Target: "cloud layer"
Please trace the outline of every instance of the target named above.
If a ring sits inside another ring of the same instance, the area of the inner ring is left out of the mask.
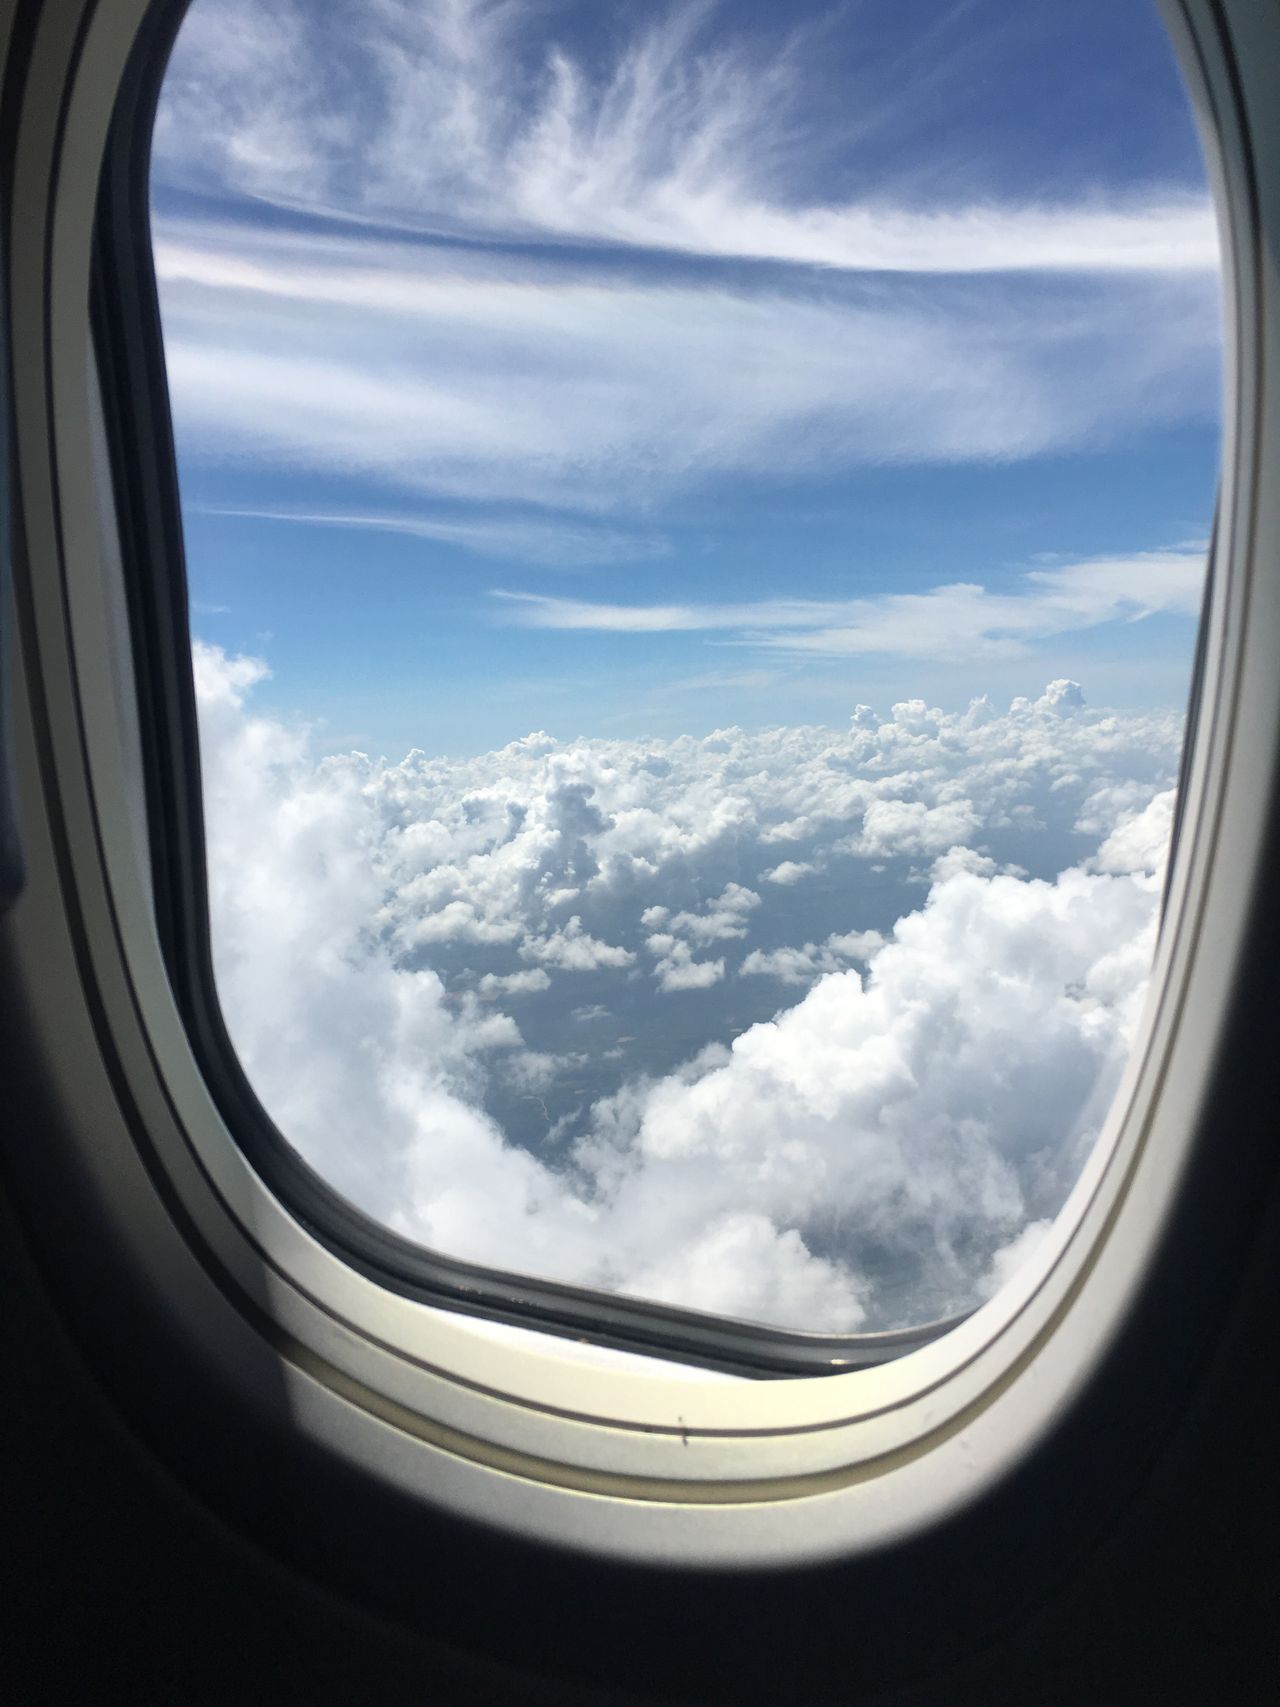
[[[883,719],[859,707],[846,729],[729,730],[671,741],[554,741],[538,734],[472,760],[309,758],[304,734],[251,711],[264,665],[196,647],[218,982],[231,1031],[264,1105],[305,1157],[366,1211],[451,1255],[791,1326],[851,1329],[920,1320],[977,1301],[1060,1204],[1111,1098],[1138,1017],[1152,947],[1179,742],[1178,718],[1092,713],[1069,682],[1001,714],[981,700],[958,716],[909,700]]]

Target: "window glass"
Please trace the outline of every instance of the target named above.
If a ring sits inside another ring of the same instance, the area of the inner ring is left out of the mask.
[[[446,1255],[793,1328],[863,1331],[930,1321],[988,1297],[1049,1227],[1101,1126],[1140,1018],[1158,915],[1217,469],[1221,341],[1216,233],[1191,117],[1158,16],[1146,0],[786,5],[470,0],[194,0],[170,63],[155,131],[153,226],[186,528],[218,990],[230,1032],[264,1108],[306,1159],[363,1211]]]

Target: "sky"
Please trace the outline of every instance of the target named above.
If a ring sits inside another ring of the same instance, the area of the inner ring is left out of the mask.
[[[1103,1124],[1146,1000],[1217,473],[1221,347],[1217,239],[1192,119],[1156,10],[1146,3],[711,5],[193,0],[166,77],[154,139],[153,230],[186,530],[217,981],[230,1031],[262,1102],[306,1159],[367,1213],[451,1255],[794,1327],[883,1328],[940,1317],[987,1298],[1051,1225]]]
[[[1194,126],[1162,26],[1147,0],[1100,4],[587,5],[433,0],[194,1],[173,56],[157,120],[153,182],[155,239],[184,498],[194,628],[214,644],[271,655],[264,702],[311,720],[331,750],[479,752],[540,727],[563,739],[838,720],[852,700],[887,706],[918,691],[955,710],[975,693],[1034,694],[1054,676],[1088,677],[1094,698],[1123,708],[1182,703],[1200,557],[1215,497],[1220,352],[1216,238]]]

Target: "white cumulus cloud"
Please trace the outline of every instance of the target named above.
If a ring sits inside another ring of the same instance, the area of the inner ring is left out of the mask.
[[[306,1159],[365,1211],[449,1255],[798,1327],[849,1329],[921,1320],[980,1300],[1057,1209],[1103,1117],[1139,1016],[1154,937],[1178,752],[1179,719],[1095,712],[1058,687],[1011,712],[945,713],[920,700],[837,729],[722,730],[702,739],[556,742],[540,734],[471,760],[311,758],[305,732],[252,711],[264,663],[195,647],[218,986],[234,1042],[269,1113]],[[920,868],[929,816],[956,810],[968,838]],[[780,833],[813,869],[769,885]],[[821,934],[789,933],[798,918],[827,920]],[[519,1140],[502,1122],[530,1110]]]

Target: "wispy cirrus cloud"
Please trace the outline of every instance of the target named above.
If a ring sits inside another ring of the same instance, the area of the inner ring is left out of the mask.
[[[406,497],[635,514],[719,478],[801,479],[868,464],[1020,458],[1106,442],[1135,429],[1203,417],[1217,390],[1216,236],[1202,185],[1177,180],[1104,190],[1094,183],[1013,199],[913,141],[903,114],[948,97],[956,66],[981,59],[983,42],[943,21],[897,32],[890,62],[878,32],[829,19],[744,21],[714,3],[618,13],[598,38],[573,8],[459,0],[261,7],[243,0],[198,0],[172,58],[155,138],[155,182],[321,216],[290,232],[255,219],[161,218],[155,232],[168,355],[183,448],[228,465],[274,456],[283,467],[363,478]],[[490,531],[480,551],[574,564],[601,554],[560,528],[557,544]],[[837,78],[825,64],[834,30],[847,49]],[[616,541],[602,561],[648,555]]]
[[[734,603],[631,604],[565,598],[500,589],[492,591],[505,620],[529,628],[625,633],[700,632],[725,635],[737,643],[787,652],[844,656],[883,653],[912,658],[1005,657],[1023,652],[1029,642],[1110,622],[1135,621],[1160,613],[1196,616],[1202,594],[1205,558],[1202,548],[1176,549],[1101,558],[1026,571],[1016,592],[992,592],[977,583],[947,583],[921,593],[888,593],[845,600],[779,599]]]
[[[824,25],[731,33],[722,6],[683,4],[630,25],[594,60],[572,47],[563,8],[520,8],[492,0],[457,0],[427,7],[389,0],[312,17],[299,5],[277,4],[269,18],[243,0],[200,0],[179,40],[156,133],[161,179],[228,188],[277,204],[417,229],[893,272],[1101,272],[1214,270],[1218,249],[1211,209],[1201,189],[1173,182],[1136,194],[1012,203],[971,191],[962,199],[914,198],[885,162],[884,130],[915,94],[938,101],[937,66],[904,48],[892,64],[881,63],[871,31],[861,63],[844,74],[838,134],[859,165],[860,196],[814,196],[813,179],[831,151],[814,98],[823,88]]]

